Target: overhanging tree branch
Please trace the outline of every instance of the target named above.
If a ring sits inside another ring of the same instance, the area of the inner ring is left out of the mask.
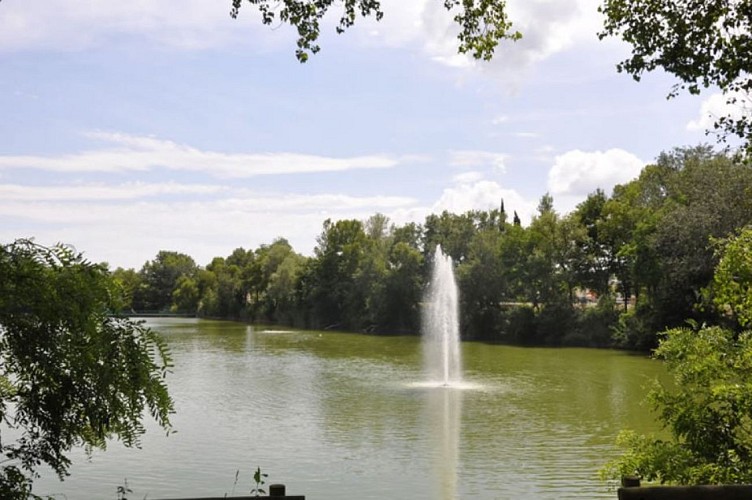
[[[342,13],[335,31],[340,34],[355,24],[358,16],[365,17],[374,16],[377,21],[382,19],[384,14],[379,0],[275,0],[232,0],[230,15],[236,19],[241,8],[246,2],[254,6],[260,13],[263,24],[270,25],[276,21],[288,24],[295,28],[298,33],[296,56],[300,62],[306,62],[311,54],[316,53],[321,49],[317,42],[321,31],[320,22],[334,4],[342,5]],[[444,7],[455,14],[453,19],[459,26],[461,31],[458,36],[460,53],[470,53],[475,59],[491,60],[496,47],[502,39],[519,40],[522,35],[516,31],[511,31],[512,24],[507,15],[506,2],[502,0],[443,0]]]

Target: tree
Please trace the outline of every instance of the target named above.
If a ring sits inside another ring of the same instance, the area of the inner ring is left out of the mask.
[[[638,178],[624,185],[617,185],[614,189],[612,197],[605,203],[597,225],[600,239],[606,246],[610,272],[617,280],[617,289],[621,293],[625,313],[631,296],[640,297],[642,289],[653,290],[656,286],[658,271],[654,256],[648,242],[655,231],[659,209],[665,201],[665,188],[664,174],[660,168],[654,165],[647,165]]]
[[[673,388],[657,385],[647,398],[658,412],[658,419],[670,432],[670,440],[635,434],[630,431],[622,432],[616,442],[627,450],[623,456],[606,466],[605,475],[613,477],[637,475],[648,481],[678,484],[720,484],[749,483],[752,479],[752,438],[750,431],[752,408],[752,332],[748,331],[736,337],[732,331],[713,326],[698,329],[680,328],[667,331],[654,355],[665,361],[669,371],[673,376]]]
[[[578,205],[572,215],[586,233],[579,243],[581,258],[577,264],[576,269],[577,279],[584,287],[595,291],[601,296],[607,295],[609,291],[610,265],[611,257],[605,237],[600,230],[599,223],[602,218],[607,200],[606,195],[601,189],[597,189]]]
[[[392,331],[401,331],[418,332],[420,325],[420,311],[419,304],[422,297],[424,260],[420,250],[404,241],[397,241],[392,247],[389,254],[388,271],[384,284],[384,303],[380,315],[380,323]]]
[[[600,10],[606,17],[604,29],[599,35],[600,39],[610,36],[620,37],[632,46],[632,56],[617,65],[618,71],[627,73],[639,81],[643,73],[661,69],[677,77],[679,81],[670,91],[669,98],[674,97],[685,90],[692,94],[699,94],[701,90],[713,86],[720,88],[726,96],[729,104],[737,106],[741,112],[720,117],[714,127],[726,134],[736,135],[746,141],[748,152],[752,146],[752,117],[749,113],[749,96],[752,89],[752,0],[605,0]]]
[[[296,29],[298,34],[296,56],[300,62],[307,62],[310,53],[316,54],[320,49],[317,43],[320,33],[320,23],[333,4],[342,5],[342,13],[335,31],[340,34],[353,25],[359,15],[364,17],[373,16],[378,20],[383,18],[380,0],[317,0],[313,1],[295,0],[246,0],[260,12],[263,24],[287,23]],[[500,40],[506,39],[515,40],[521,38],[521,33],[511,30],[512,23],[508,19],[505,0],[443,0],[444,7],[449,11],[455,13],[454,20],[461,28],[458,37],[460,44],[458,50],[462,53],[469,53],[477,59],[490,60]],[[243,4],[243,0],[232,0],[230,15],[236,19]]]
[[[182,275],[178,279],[173,294],[173,305],[171,309],[175,312],[181,313],[196,314],[199,304],[199,288],[197,280],[190,276]]]
[[[501,254],[503,233],[497,229],[486,229],[475,234],[470,242],[467,259],[457,269],[460,292],[462,318],[461,323],[466,333],[466,337],[477,339],[483,338],[492,339],[497,336],[500,322],[500,303],[506,299],[507,288],[504,278]]]
[[[671,439],[666,440],[624,431],[618,441],[627,450],[623,456],[607,465],[604,473],[611,476],[638,475],[649,481],[684,484],[723,483],[749,483],[752,479],[752,351],[752,331],[737,332],[716,326],[703,326],[699,328],[693,323],[694,328],[675,328],[665,333],[654,356],[664,360],[674,379],[670,385],[656,384],[648,399],[657,411],[659,420],[670,431]],[[738,285],[748,290],[752,283],[752,276],[749,272],[752,249],[752,228],[726,242],[715,276],[715,286],[722,291],[729,290],[729,295],[719,294],[719,303],[724,309],[728,306],[742,318],[751,314],[748,295],[736,293]],[[731,269],[744,271],[737,274]]]
[[[598,236],[604,246],[611,274],[617,278],[617,286],[624,299],[624,314],[616,331],[621,347],[642,349],[656,347],[656,332],[684,325],[687,318],[701,322],[715,322],[718,314],[709,307],[696,307],[712,279],[717,260],[710,242],[711,238],[726,238],[752,222],[752,171],[749,164],[715,152],[706,145],[692,148],[681,148],[659,155],[656,164],[645,166],[638,179],[614,188],[613,196],[605,202],[596,225]],[[636,298],[634,309],[627,309],[630,297]]]
[[[173,302],[173,294],[178,283],[178,279],[183,275],[193,277],[198,269],[193,259],[189,256],[180,252],[162,250],[158,253],[155,259],[144,264],[139,273],[141,280],[141,284],[134,295],[133,305],[136,310],[143,311],[162,311],[169,310]]]
[[[277,312],[280,307],[290,308],[294,298],[296,281],[304,264],[304,258],[295,252],[287,240],[279,238],[270,245],[263,245],[256,250],[254,272],[256,278],[253,285],[253,304],[254,310],[260,306],[267,319],[277,319]]]
[[[357,293],[363,297],[364,308],[361,312],[361,325],[367,331],[376,331],[392,322],[387,320],[386,312],[388,300],[385,286],[389,270],[389,257],[390,249],[393,243],[392,228],[388,218],[382,214],[378,213],[366,220],[364,226],[365,237],[363,254],[354,277]]]
[[[123,311],[133,311],[133,298],[134,294],[141,284],[141,276],[133,269],[124,269],[118,266],[112,273],[112,277],[115,283],[119,285],[122,291],[122,295],[124,300],[123,307]]]
[[[269,284],[267,288],[267,294],[273,305],[275,319],[280,320],[287,317],[288,322],[293,322],[296,316],[297,310],[297,286],[307,262],[306,258],[294,252],[290,252],[279,265],[270,277]]]
[[[201,293],[201,299],[200,314],[208,316],[237,319],[241,317],[247,305],[247,291],[244,287],[241,277],[242,270],[237,264],[228,262],[233,260],[220,257],[215,257],[207,267],[207,273],[199,273],[199,281]]]
[[[209,269],[200,269],[197,274],[197,282],[199,294],[199,302],[197,308],[197,316],[217,316],[219,309],[218,285],[219,281],[216,273]]]
[[[144,430],[142,419],[145,410],[165,429],[170,429],[169,417],[173,407],[164,378],[171,365],[169,352],[157,334],[141,324],[112,315],[122,310],[121,294],[105,266],[90,263],[66,246],[47,248],[26,240],[0,246],[0,418],[3,424],[0,452],[6,459],[0,468],[0,498],[27,498],[39,465],[48,465],[63,479],[71,463],[67,455],[73,446],[103,447],[107,439],[119,439],[127,446],[137,445]],[[14,442],[8,435],[18,435]]]
[[[441,245],[443,252],[450,256],[454,262],[461,263],[466,259],[470,242],[476,230],[473,218],[470,212],[460,215],[451,213],[445,210],[439,215],[433,214],[427,215],[424,225],[423,245],[424,259],[429,260],[437,245]]]
[[[574,233],[576,228],[572,225],[563,221],[553,207],[553,199],[548,193],[541,197],[538,207],[538,214],[534,216],[527,231],[533,250],[528,254],[526,264],[529,300],[537,310],[541,305],[564,304],[571,304],[570,296],[573,286],[573,266],[569,254],[575,247],[575,235],[566,233]],[[584,228],[577,231],[580,235],[584,234]]]
[[[729,312],[740,326],[748,328],[752,325],[752,226],[748,226],[737,236],[723,241],[720,248],[722,256],[716,270],[712,287],[714,294],[714,304],[723,312]]]
[[[506,293],[510,302],[520,301],[525,302],[532,301],[533,293],[531,289],[530,268],[527,264],[528,260],[534,249],[529,230],[514,224],[506,230],[500,244],[500,260],[499,264],[503,273],[503,279],[507,288]]]
[[[667,168],[672,174],[667,177],[665,202],[661,210],[660,220],[649,243],[659,268],[657,286],[653,297],[657,311],[663,319],[658,328],[679,326],[685,318],[693,318],[701,322],[714,320],[699,312],[695,306],[704,288],[712,281],[715,267],[718,261],[710,244],[710,238],[726,238],[752,221],[752,169],[748,164],[734,161],[723,155],[709,155],[701,147],[678,151],[679,161],[673,162],[677,169]],[[659,159],[659,165],[665,160],[663,155]]]
[[[324,327],[359,328],[365,305],[365,297],[356,280],[364,255],[367,239],[362,222],[355,220],[342,220],[334,222],[328,219],[324,222],[322,234],[317,238],[318,246],[314,249],[315,257],[311,273],[310,294],[314,311],[314,326]]]

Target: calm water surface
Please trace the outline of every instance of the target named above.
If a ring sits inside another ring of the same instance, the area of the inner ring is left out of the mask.
[[[74,453],[70,477],[61,483],[51,476],[37,481],[34,492],[71,499],[114,498],[125,477],[134,493],[129,499],[248,494],[256,466],[269,474],[268,483],[286,483],[288,494],[303,494],[308,500],[397,498],[420,499],[616,498],[615,493],[597,479],[597,469],[617,452],[612,444],[618,431],[626,426],[645,433],[657,427],[641,402],[646,381],[664,372],[660,364],[643,357],[613,351],[578,349],[535,349],[468,343],[462,345],[466,387],[461,389],[429,388],[422,373],[420,341],[417,337],[382,337],[340,333],[285,330],[234,323],[185,319],[154,319],[148,324],[162,333],[174,353],[175,369],[168,382],[177,407],[172,421],[177,432],[169,437],[151,424],[139,451],[114,443],[88,460],[82,452]]]

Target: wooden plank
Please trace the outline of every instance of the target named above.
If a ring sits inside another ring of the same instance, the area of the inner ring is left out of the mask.
[[[700,486],[668,486],[640,487],[618,488],[618,500],[740,500],[748,500],[752,499],[752,485],[704,485]]]

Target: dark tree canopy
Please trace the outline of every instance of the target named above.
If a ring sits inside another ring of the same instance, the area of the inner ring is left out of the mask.
[[[677,77],[680,81],[670,90],[669,97],[674,97],[685,90],[692,94],[699,94],[702,89],[715,86],[724,91],[729,103],[738,106],[741,112],[719,117],[714,127],[725,134],[737,135],[749,145],[752,135],[752,122],[748,113],[749,106],[748,97],[752,88],[752,0],[605,0],[600,10],[606,15],[604,30],[599,34],[600,38],[611,36],[619,37],[632,46],[632,56],[618,64],[618,71],[630,74],[638,81],[645,72],[661,69]]]
[[[298,35],[296,54],[299,61],[306,62],[310,53],[316,53],[321,49],[317,43],[321,28],[321,21],[333,5],[341,6],[342,12],[336,29],[337,33],[342,33],[354,24],[359,14],[363,17],[374,16],[378,21],[384,17],[380,0],[280,0],[232,0],[231,16],[236,19],[241,8],[246,2],[256,7],[260,13],[263,24],[286,23],[297,29]],[[494,51],[500,40],[505,39],[517,40],[521,37],[520,33],[511,31],[512,24],[507,15],[505,0],[443,0],[444,7],[454,15],[454,20],[459,26],[461,31],[458,36],[460,53],[471,53],[474,58],[488,60],[492,58]]]
[[[173,299],[173,293],[178,278],[182,276],[193,277],[198,269],[194,261],[190,256],[178,252],[162,250],[152,261],[146,262],[139,273],[143,282],[147,286],[139,288],[134,291],[133,307],[140,311],[164,311],[169,309]]]

